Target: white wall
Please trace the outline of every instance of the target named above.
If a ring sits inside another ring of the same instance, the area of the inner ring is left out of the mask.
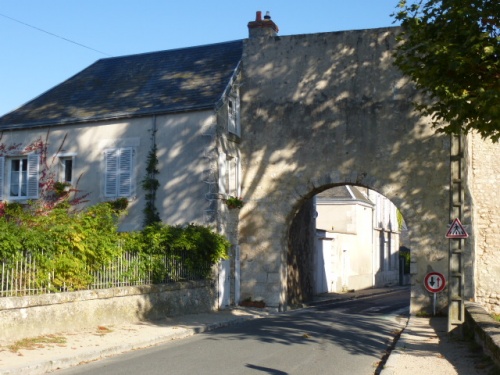
[[[134,230],[140,228],[143,221],[144,193],[141,187],[141,180],[145,177],[146,160],[151,147],[151,132],[155,125],[155,120],[152,116],[134,119],[59,126],[3,132],[0,143],[8,149],[10,145],[21,144],[20,150],[38,139],[48,140],[47,164],[57,173],[57,154],[70,155],[74,158],[73,173],[75,182],[79,177],[78,188],[82,193],[88,193],[87,206],[113,198],[104,196],[104,149],[130,147],[134,149],[133,166],[133,192],[129,199],[129,214],[122,219],[121,230]],[[156,117],[156,139],[158,150],[160,188],[157,195],[157,205],[163,221],[174,224],[182,224],[190,222],[204,223],[206,211],[211,203],[206,197],[210,187],[204,182],[205,174],[214,168],[205,151],[211,146],[215,147],[215,117],[212,111],[199,112]],[[8,200],[8,171],[5,167],[3,182],[3,195],[0,200]],[[2,152],[4,157],[12,156],[13,152]]]

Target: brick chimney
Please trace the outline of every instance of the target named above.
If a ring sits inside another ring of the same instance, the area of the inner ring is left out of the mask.
[[[256,20],[248,23],[249,34],[249,38],[258,37],[271,37],[276,36],[279,30],[277,26],[271,19],[269,12],[268,11],[262,20],[262,12],[257,10],[256,15]]]

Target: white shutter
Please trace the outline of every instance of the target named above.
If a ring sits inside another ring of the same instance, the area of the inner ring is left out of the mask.
[[[39,184],[39,154],[28,154],[28,161],[27,176],[28,180],[27,185],[27,198],[38,198]]]
[[[105,180],[104,195],[107,197],[114,197],[118,196],[123,197],[127,197],[132,195],[132,183],[133,161],[133,148],[125,148],[123,149],[111,149],[105,150]]]
[[[3,198],[4,177],[4,157],[0,157],[0,200],[4,199]]]
[[[237,165],[236,160],[235,158],[231,158],[229,159],[228,160],[228,172],[227,170],[228,178],[228,193],[233,196],[237,197],[238,196],[237,185]]]
[[[235,134],[239,136],[241,136],[241,132],[240,113],[240,101],[239,92],[237,92],[237,94],[235,102]]]
[[[236,88],[235,91],[230,97],[228,101],[228,131],[239,136],[240,136],[240,102],[239,93]]]
[[[132,195],[132,183],[133,151],[131,148],[120,149],[119,159],[118,188],[118,196],[123,197],[127,197]]]
[[[226,186],[226,155],[222,153],[220,154],[219,155],[219,179],[218,183],[219,189],[219,194],[226,195],[227,191]]]
[[[105,178],[104,195],[107,197],[112,197],[116,196],[117,186],[117,182],[119,150],[115,149],[104,150],[105,154]]]
[[[232,96],[228,101],[228,131],[231,133],[236,133],[236,106],[235,101],[236,101]]]
[[[237,196],[240,197],[241,195],[241,179],[242,181],[241,172],[241,162],[240,157],[237,157],[236,168],[236,175],[237,183],[236,181],[237,186],[236,191],[237,189]],[[239,152],[238,153],[239,155]]]

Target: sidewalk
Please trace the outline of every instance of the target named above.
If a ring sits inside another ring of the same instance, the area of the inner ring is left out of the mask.
[[[396,344],[382,370],[381,375],[413,375],[417,374],[450,375],[458,374],[462,375],[495,375],[500,374],[500,370],[494,367],[492,360],[484,355],[482,349],[476,344],[458,337],[450,336],[447,332],[447,317],[424,318],[412,316]]]
[[[269,315],[270,311],[266,309],[240,309],[236,309],[212,313],[188,315],[172,318],[167,318],[162,321],[146,322],[116,326],[99,326],[92,330],[69,333],[45,337],[54,342],[34,344],[34,349],[22,348],[14,352],[4,347],[0,347],[0,375],[6,375],[20,374],[27,375],[43,374],[59,369],[68,368],[79,364],[98,360],[133,350],[144,348],[174,340],[185,338],[195,334],[234,324],[240,323],[244,321]]]
[[[121,353],[191,336],[198,333],[277,313],[272,309],[259,309],[235,308],[235,309],[213,313],[190,315],[166,319],[160,322],[145,322],[114,327],[97,327],[92,330],[82,332],[66,333],[52,337],[53,343],[35,343],[35,349],[20,348],[16,353],[6,348],[0,348],[0,375],[17,374],[30,375],[41,374],[116,355]],[[480,352],[473,357],[467,343],[448,337],[446,331],[446,318],[420,318],[412,317],[397,343],[382,371],[382,375],[426,373],[437,375],[457,374],[478,375],[486,375],[489,363],[485,362]],[[397,288],[374,289],[342,294],[328,294],[318,297],[311,305],[375,295],[392,291]]]

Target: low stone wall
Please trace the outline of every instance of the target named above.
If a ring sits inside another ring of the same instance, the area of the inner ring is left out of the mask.
[[[473,334],[475,341],[483,347],[483,351],[500,367],[500,322],[495,321],[483,307],[477,303],[469,302],[465,302],[465,329],[467,333]]]
[[[92,328],[101,325],[109,326],[147,320],[159,320],[167,316],[207,312],[217,309],[217,300],[216,289],[213,281],[197,281],[160,285],[153,285],[104,289],[20,297],[6,297],[0,298],[0,345],[12,342],[23,338],[68,331]]]

